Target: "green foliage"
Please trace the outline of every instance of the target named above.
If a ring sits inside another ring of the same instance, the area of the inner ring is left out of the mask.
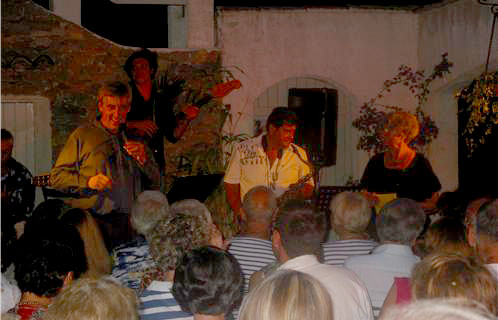
[[[464,99],[468,104],[466,110],[458,110],[461,112],[469,112],[469,118],[465,128],[462,134],[464,136],[470,157],[478,146],[485,143],[487,136],[492,133],[492,130],[496,130],[496,126],[498,123],[498,71],[495,72],[483,73],[468,86],[456,94],[456,97]]]

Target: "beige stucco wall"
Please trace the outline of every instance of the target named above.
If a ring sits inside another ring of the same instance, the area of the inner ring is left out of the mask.
[[[444,81],[440,80],[436,81],[432,88],[432,94],[425,108],[440,127],[440,135],[428,151],[428,156],[444,187],[448,190],[452,190],[458,187],[458,147],[457,102],[453,95],[468,84],[484,70],[491,33],[492,21],[493,16],[488,6],[479,6],[476,1],[468,0],[462,0],[439,8],[432,8],[418,13],[419,19],[419,65],[423,68],[429,69],[437,62],[441,53],[448,52],[449,59],[455,64],[452,71]],[[489,70],[498,70],[498,30],[495,30]]]
[[[404,64],[417,68],[418,36],[417,15],[412,12],[384,10],[350,9],[296,9],[292,10],[278,9],[254,10],[221,10],[218,20],[218,44],[222,50],[225,66],[236,65],[245,72],[238,74],[244,86],[226,98],[224,103],[231,103],[235,119],[240,112],[242,117],[233,130],[237,132],[251,133],[252,127],[253,106],[257,98],[271,86],[283,80],[294,77],[311,77],[325,82],[325,86],[337,88],[339,92],[339,117],[337,166],[322,169],[321,183],[325,185],[343,185],[349,176],[357,179],[361,177],[369,155],[365,152],[356,150],[357,136],[358,132],[351,127],[351,122],[357,114],[360,105],[375,95],[382,86],[383,82],[396,74],[399,65]],[[407,90],[397,90],[390,95],[389,103],[414,107],[414,102]]]

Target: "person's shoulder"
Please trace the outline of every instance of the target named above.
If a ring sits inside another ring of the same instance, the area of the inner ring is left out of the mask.
[[[9,161],[8,166],[9,167],[14,170],[19,174],[25,175],[29,177],[33,176],[31,174],[31,173],[28,168],[14,158],[12,156]]]
[[[290,146],[293,150],[297,150],[297,153],[298,151],[300,155],[306,155],[308,150],[303,147],[293,143],[291,143]]]

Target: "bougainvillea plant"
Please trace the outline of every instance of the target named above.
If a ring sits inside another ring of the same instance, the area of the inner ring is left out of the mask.
[[[491,134],[493,129],[495,131],[498,124],[498,71],[494,72],[487,72],[483,73],[468,86],[456,94],[456,97],[464,99],[467,103],[467,110],[458,110],[461,112],[469,112],[469,117],[466,126],[462,134],[465,140],[469,153],[470,157],[478,146],[485,143],[487,135]]]
[[[432,81],[436,79],[441,78],[446,74],[451,72],[450,69],[454,64],[447,59],[447,53],[442,55],[442,61],[434,67],[432,72],[429,76],[425,76],[425,72],[421,70],[416,71],[405,65],[401,65],[398,69],[398,74],[391,79],[385,81],[382,88],[376,96],[363,104],[360,108],[360,116],[353,121],[352,125],[360,131],[360,137],[357,146],[357,150],[364,150],[370,153],[379,153],[385,151],[385,147],[379,133],[385,122],[387,114],[396,111],[406,111],[402,107],[386,105],[378,103],[378,100],[382,98],[391,91],[391,87],[400,84],[406,86],[418,101],[417,106],[414,113],[418,119],[420,124],[420,135],[411,142],[411,146],[420,151],[427,145],[431,143],[438,136],[438,128],[430,116],[425,114],[422,108],[430,92],[429,87]]]

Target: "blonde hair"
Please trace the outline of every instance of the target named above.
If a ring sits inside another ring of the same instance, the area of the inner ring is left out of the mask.
[[[496,319],[482,306],[466,299],[460,298],[444,299],[440,298],[438,299],[430,299],[420,300],[407,304],[396,305],[386,310],[386,312],[382,314],[379,320],[397,320],[401,319],[406,320],[418,320],[422,319],[429,320],[491,320]]]
[[[442,253],[438,253],[427,256],[420,263],[416,264],[412,272],[412,294],[415,299],[446,297],[459,297],[471,299],[481,303],[489,309],[492,313],[496,314],[498,297],[496,280],[488,269],[473,257],[466,257],[458,254]]]
[[[364,233],[367,228],[371,218],[372,211],[368,201],[364,196],[359,193],[353,192],[343,192],[336,195],[332,200],[330,204],[330,220],[331,226],[336,227],[345,231],[357,234]],[[342,230],[334,230],[339,232]]]
[[[383,127],[383,133],[398,133],[404,137],[404,142],[408,144],[417,137],[420,131],[420,125],[417,117],[410,113],[406,112],[391,112],[386,117],[386,121]]]
[[[44,315],[44,320],[107,320],[111,319],[130,320],[138,320],[138,311],[139,301],[133,290],[128,288],[123,287],[111,280],[103,278],[98,279],[94,278],[83,278],[76,281],[64,289],[56,297]]]
[[[87,211],[76,208],[77,209],[72,209],[66,212],[62,218],[62,220],[76,227],[84,244],[85,256],[86,256],[88,269],[85,275],[88,276],[98,276],[110,274],[112,269],[112,265],[110,255],[106,248],[104,240],[99,226],[91,214]]]
[[[279,270],[266,279],[247,295],[242,304],[240,309],[239,320],[299,320],[303,319],[324,320],[332,320],[332,304],[330,296],[325,288],[316,279],[309,275],[297,271],[289,270]]]

